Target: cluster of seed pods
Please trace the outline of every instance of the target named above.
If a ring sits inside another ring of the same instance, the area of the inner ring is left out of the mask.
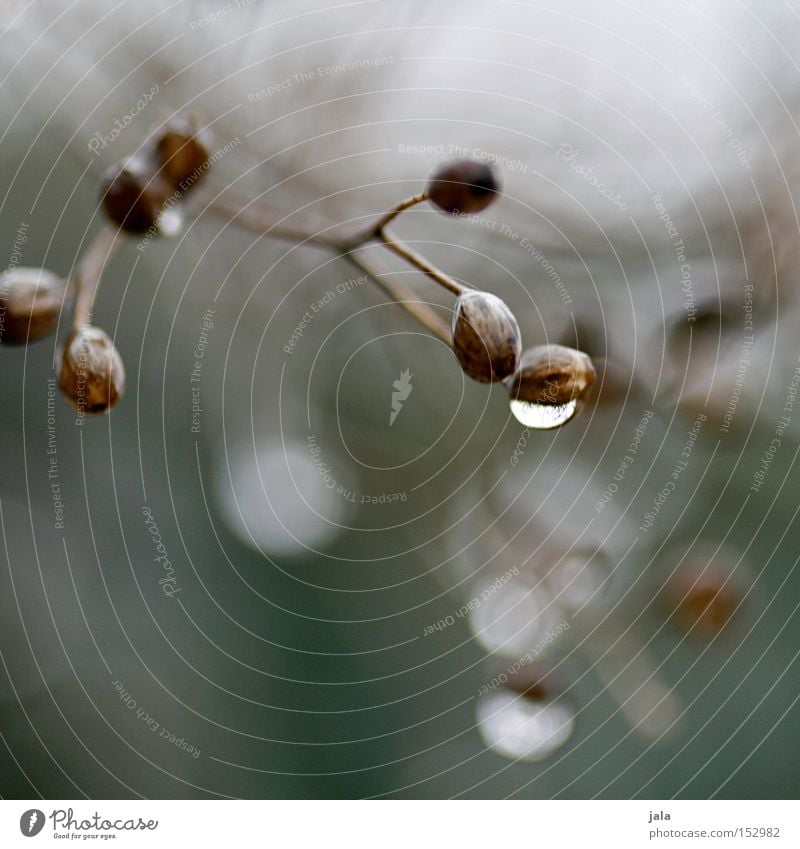
[[[452,324],[452,348],[461,367],[470,378],[485,383],[503,381],[509,392],[512,412],[524,425],[541,429],[560,426],[573,417],[597,377],[590,359],[583,353],[558,345],[540,345],[522,351],[519,324],[505,302],[490,293],[463,287],[389,236],[385,225],[408,207],[426,200],[445,213],[456,215],[478,213],[490,205],[499,193],[499,185],[491,165],[466,160],[445,164],[432,175],[426,191],[397,206],[359,239],[350,241],[350,248],[376,238],[457,295]],[[89,323],[89,314],[104,262],[117,244],[116,237],[109,245],[102,240],[90,247],[74,278],[67,281],[44,269],[18,268],[5,272],[0,283],[0,302],[5,310],[0,339],[4,344],[22,344],[43,338],[57,327],[62,307],[74,295],[75,304],[72,328],[59,351],[56,366],[63,394],[71,404],[84,413],[100,413],[112,408],[124,392],[125,375],[122,361],[107,333]],[[181,200],[202,178],[209,166],[208,135],[191,120],[178,118],[155,130],[136,153],[108,170],[101,179],[101,204],[117,235],[175,235],[182,226]]]
[[[208,151],[205,135],[190,119],[175,119],[156,129],[136,154],[109,169],[101,179],[101,204],[110,224],[88,248],[72,277],[67,280],[43,268],[16,267],[6,270],[0,277],[0,343],[7,345],[27,344],[44,338],[57,329],[63,309],[73,303],[71,327],[57,352],[55,367],[63,397],[81,414],[97,414],[109,411],[125,393],[125,371],[122,359],[107,333],[90,322],[90,310],[105,262],[117,248],[121,234],[174,235],[181,227],[180,199],[199,181],[207,169]]]
[[[470,378],[483,383],[502,382],[509,392],[512,414],[527,427],[547,429],[562,426],[577,413],[596,379],[596,373],[590,358],[582,352],[557,344],[538,345],[523,350],[519,325],[511,310],[500,298],[488,292],[467,288],[443,275],[439,276],[429,271],[429,275],[457,295],[452,322],[452,347],[462,369]],[[415,201],[429,200],[438,210],[456,216],[476,214],[486,209],[500,194],[499,182],[490,163],[462,160],[445,164],[434,172],[424,193],[400,206],[405,210]],[[383,233],[382,238],[391,246],[397,244]],[[399,250],[399,255],[408,257],[409,251]]]
[[[105,262],[117,247],[119,235],[175,235],[182,227],[181,200],[205,174],[210,166],[208,133],[191,118],[175,118],[153,132],[136,153],[110,168],[101,178],[101,205],[114,230],[111,242],[101,236],[88,250],[74,277],[66,281],[44,269],[16,268],[5,272],[0,283],[0,302],[5,310],[0,339],[4,344],[24,344],[44,337],[57,327],[63,305],[75,297],[73,326],[60,348],[56,364],[61,390],[72,405],[84,413],[103,413],[115,405],[124,392],[125,375],[122,361],[107,333],[88,322],[92,303]],[[453,314],[451,346],[462,369],[470,378],[483,383],[503,382],[509,392],[512,414],[526,426],[544,429],[561,426],[574,416],[597,376],[590,358],[581,352],[558,345],[540,345],[522,351],[520,330],[516,319],[503,300],[488,292],[465,288],[389,235],[385,225],[414,204],[427,201],[449,215],[467,215],[482,211],[493,202],[501,190],[492,166],[486,163],[464,160],[447,163],[434,172],[425,191],[398,205],[359,238],[331,245],[347,255],[349,249],[376,239],[457,295]]]
[[[182,228],[182,199],[202,178],[210,166],[208,135],[193,120],[177,118],[156,129],[135,154],[109,169],[101,179],[101,205],[109,224],[88,250],[69,280],[41,268],[12,268],[0,274],[0,343],[13,346],[39,340],[55,331],[67,304],[74,306],[71,325],[57,352],[56,367],[60,388],[67,401],[81,413],[94,414],[109,411],[125,393],[125,370],[120,356],[108,334],[90,322],[91,305],[106,261],[125,236],[174,235]],[[445,163],[433,173],[424,191],[401,203],[358,237],[325,243],[353,262],[352,249],[376,240],[455,295],[452,324],[445,339],[464,373],[478,383],[502,383],[508,393],[511,412],[526,427],[541,429],[561,427],[579,412],[596,380],[596,370],[588,354],[556,343],[523,348],[519,324],[509,307],[493,293],[464,286],[443,273],[390,234],[386,226],[407,208],[426,201],[447,215],[460,216],[483,212],[498,196],[501,188],[491,165],[467,160]],[[479,725],[489,745],[506,755],[534,760],[546,757],[569,738],[575,718],[559,678],[540,662],[520,676],[510,676],[478,703]],[[739,602],[738,590],[726,582],[726,568],[706,569],[700,557],[676,572],[659,599],[674,623],[697,636],[712,640],[727,626]],[[531,623],[529,604],[519,605],[519,592],[533,599],[533,590],[510,583],[495,599],[499,605],[511,599],[527,619],[519,625],[524,638]],[[608,666],[609,689],[618,688],[620,700],[630,702],[621,673],[606,656],[595,659],[598,669]],[[273,221],[251,219],[234,210],[232,217],[241,226],[281,236]],[[493,627],[482,621],[473,626],[492,652]],[[508,625],[514,618],[487,605],[480,615],[493,612]],[[413,313],[425,323],[424,309]],[[580,586],[581,573],[568,586]],[[514,650],[525,650],[524,640]]]

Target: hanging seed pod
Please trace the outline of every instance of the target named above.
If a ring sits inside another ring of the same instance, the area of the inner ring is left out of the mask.
[[[0,276],[0,343],[5,344],[23,344],[41,339],[53,331],[57,324],[66,286],[65,281],[43,268],[18,267],[2,272]]]
[[[62,393],[72,406],[81,413],[94,414],[105,412],[115,405],[124,393],[125,383],[125,373],[122,360],[111,340],[103,330],[94,326],[86,325],[70,332],[60,350],[56,367]]]
[[[582,352],[560,345],[553,344],[532,347],[523,352],[516,372],[506,383],[509,392],[512,412],[517,419],[528,427],[547,429],[561,426],[573,417],[596,379],[596,373],[590,357]]]
[[[452,214],[474,214],[487,208],[496,198],[500,190],[499,182],[491,164],[469,160],[462,160],[444,164],[435,170],[428,183],[427,191],[430,202],[440,210]]]
[[[155,155],[161,169],[161,174],[174,190],[179,190],[184,193],[194,187],[206,173],[210,165],[210,133],[206,130],[201,130],[192,118],[177,117],[173,119],[158,131],[153,140]]]
[[[669,579],[662,594],[662,607],[680,629],[702,639],[709,640],[721,633],[728,627],[742,600],[741,586],[732,571],[737,568],[738,558],[731,556],[724,550],[718,553],[702,550],[688,555],[681,566]]]
[[[468,291],[461,295],[456,302],[452,328],[454,352],[464,372],[475,380],[486,383],[499,381],[513,373],[517,367],[521,349],[520,331],[514,315],[503,301],[490,293],[475,291]]]
[[[173,235],[179,227],[180,214],[168,204],[174,192],[168,181],[158,173],[158,167],[146,156],[136,156],[107,170],[101,179],[101,196],[103,207],[110,220],[129,233],[142,234],[152,231],[167,235]]]
[[[535,762],[551,756],[568,742],[575,728],[576,712],[571,700],[564,695],[564,682],[553,680],[558,677],[546,670],[540,672],[534,667],[528,675],[511,677],[503,686],[497,686],[508,678],[508,673],[502,673],[483,687],[481,692],[488,691],[478,701],[476,710],[479,730],[487,746],[501,756]]]

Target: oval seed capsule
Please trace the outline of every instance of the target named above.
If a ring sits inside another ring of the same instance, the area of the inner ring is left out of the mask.
[[[434,171],[428,183],[427,191],[430,202],[440,210],[454,215],[463,214],[474,214],[487,208],[495,199],[500,191],[500,183],[491,164],[469,160],[461,160],[443,164]]]
[[[174,190],[179,190],[184,193],[194,187],[206,173],[210,165],[210,133],[206,130],[201,130],[191,118],[177,117],[168,122],[156,135],[154,139],[155,156],[161,168],[161,173]]]
[[[516,373],[506,382],[509,393],[512,413],[522,424],[539,429],[548,429],[561,426],[574,417],[596,378],[596,372],[590,358],[585,353],[557,344],[534,346],[522,353]]]
[[[136,156],[107,170],[101,179],[101,196],[103,208],[110,220],[127,232],[140,235],[152,230],[169,236],[177,231],[177,211],[167,204],[173,192],[171,186],[158,172],[158,168],[146,157]]]
[[[514,373],[518,363],[521,349],[521,337],[519,327],[513,314],[503,301],[490,293],[475,291],[468,291],[461,295],[456,302],[452,328],[454,352],[464,372],[473,379],[485,383],[499,381]]]
[[[75,409],[82,413],[91,414],[103,413],[111,409],[123,395],[125,387],[125,371],[121,357],[107,334],[98,327],[86,325],[70,332],[60,350],[56,367],[60,387],[64,396]]]
[[[0,343],[5,344],[23,344],[41,339],[54,330],[57,324],[66,286],[66,282],[45,268],[17,267],[0,273]]]

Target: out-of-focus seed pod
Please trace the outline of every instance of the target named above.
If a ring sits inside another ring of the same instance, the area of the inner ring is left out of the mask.
[[[200,128],[193,118],[175,117],[158,129],[144,144],[141,151],[129,159],[108,169],[101,179],[101,196],[104,209],[109,218],[125,231],[135,234],[151,233],[161,235],[173,235],[179,231],[182,223],[182,216],[176,205],[185,193],[192,189],[205,175],[211,164],[209,149],[211,140],[209,131]]]
[[[174,191],[169,183],[158,171],[158,167],[146,156],[136,156],[107,170],[101,179],[101,196],[103,207],[110,220],[129,233],[142,234],[151,231],[170,235],[177,231],[177,211],[166,205]]]
[[[56,367],[62,393],[72,406],[81,413],[94,414],[105,412],[115,405],[125,391],[125,373],[122,360],[111,340],[103,330],[94,326],[86,325],[70,332],[60,350]]]
[[[563,683],[552,680],[556,677],[545,671],[540,674],[534,668],[529,675],[509,677],[504,671],[484,685],[477,707],[478,728],[488,748],[505,757],[535,762],[550,756],[567,743],[575,728],[575,711],[570,699],[563,696]]]
[[[688,554],[684,561],[667,582],[662,593],[662,607],[676,625],[693,636],[708,640],[718,635],[728,627],[742,600],[740,581],[731,572],[738,560],[725,553],[717,554],[707,551]]]
[[[555,344],[532,347],[523,352],[515,373],[506,382],[510,397],[512,412],[519,421],[529,427],[547,429],[561,426],[573,417],[596,379],[596,372],[589,356],[574,349]]]
[[[488,163],[469,160],[461,160],[443,164],[436,169],[429,180],[427,191],[430,202],[442,211],[452,214],[474,214],[487,208],[496,198],[500,190],[499,182],[492,166]]]
[[[514,315],[503,301],[490,293],[475,291],[469,291],[459,296],[455,306],[452,329],[454,352],[464,372],[473,379],[485,383],[499,381],[513,373],[517,366],[521,349],[520,331]]]
[[[184,193],[194,187],[207,172],[210,162],[210,147],[211,139],[208,131],[200,129],[191,118],[177,117],[170,121],[155,134],[154,143],[155,155],[161,168],[161,173],[174,190],[178,190]]]
[[[65,289],[65,281],[46,269],[27,267],[18,267],[2,272],[0,276],[0,343],[5,344],[23,344],[41,339],[53,331],[57,324]]]

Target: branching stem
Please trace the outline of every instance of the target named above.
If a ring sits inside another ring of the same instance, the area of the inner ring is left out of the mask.
[[[404,201],[387,213],[374,225],[354,238],[346,239],[327,232],[330,228],[306,226],[300,227],[288,227],[282,223],[285,219],[278,210],[259,201],[241,202],[224,201],[218,196],[206,207],[212,214],[253,233],[303,244],[315,245],[335,251],[368,276],[394,301],[431,333],[450,347],[452,343],[449,327],[428,305],[418,299],[414,291],[403,283],[374,268],[358,249],[373,241],[378,242],[454,294],[459,295],[465,288],[387,232],[386,225],[405,210],[428,199],[426,191]]]

